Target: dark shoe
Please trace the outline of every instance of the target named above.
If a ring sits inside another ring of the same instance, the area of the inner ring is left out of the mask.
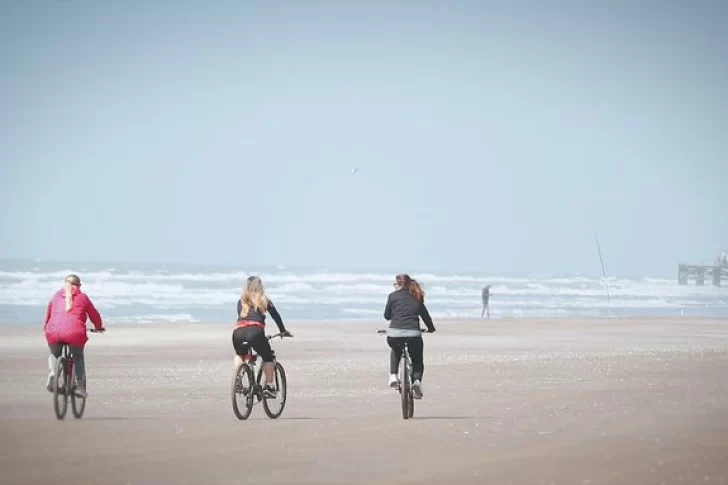
[[[413,396],[414,399],[422,399],[423,395],[422,388],[420,381],[415,381],[413,384],[412,388]]]

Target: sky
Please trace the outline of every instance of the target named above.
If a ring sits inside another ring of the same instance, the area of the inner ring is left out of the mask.
[[[555,0],[421,1],[32,1],[4,0],[0,10],[0,257],[76,260],[295,265],[339,268],[536,273],[601,274],[594,233],[597,228],[607,272],[612,275],[675,275],[677,262],[710,262],[728,240],[728,1],[599,1]]]

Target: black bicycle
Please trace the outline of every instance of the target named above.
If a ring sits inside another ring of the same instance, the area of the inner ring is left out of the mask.
[[[403,365],[399,366],[398,377],[398,382],[396,388],[400,394],[401,398],[401,403],[402,415],[404,419],[409,419],[413,417],[414,411],[413,375],[412,364],[407,344],[405,343],[402,355],[401,361]],[[383,336],[387,334],[387,330],[378,330],[377,333]],[[428,333],[423,328],[422,333]]]
[[[53,398],[54,404],[54,409],[57,419],[61,420],[65,418],[68,406],[68,402],[70,399],[73,415],[78,419],[82,418],[86,405],[86,397],[76,394],[77,381],[74,372],[75,361],[74,360],[68,344],[63,344],[61,357],[57,361],[56,367],[54,370]],[[104,333],[105,329],[100,330],[90,329],[90,333]],[[87,376],[84,376],[85,380],[87,380]]]
[[[282,413],[286,404],[287,390],[286,374],[283,367],[275,356],[275,351],[273,351],[275,370],[274,384],[276,393],[275,397],[268,396],[264,391],[261,381],[263,374],[263,365],[258,369],[256,374],[256,366],[258,355],[254,353],[252,348],[248,342],[242,342],[247,348],[247,352],[242,358],[242,362],[234,369],[231,387],[232,408],[238,419],[245,420],[250,416],[254,404],[262,402],[263,408],[267,416],[272,419],[278,418]],[[269,341],[274,338],[283,338],[290,335],[279,333],[267,337]]]

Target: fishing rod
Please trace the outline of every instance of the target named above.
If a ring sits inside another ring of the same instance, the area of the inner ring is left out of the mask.
[[[596,227],[594,227],[594,233],[596,244],[598,251],[600,261],[603,275],[603,281],[605,286],[607,301],[609,304],[610,300],[609,288],[606,273],[605,267],[603,259],[599,240],[597,232]]]

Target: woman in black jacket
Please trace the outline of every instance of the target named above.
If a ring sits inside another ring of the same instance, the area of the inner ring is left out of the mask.
[[[435,332],[435,328],[424,302],[424,293],[418,282],[405,273],[396,276],[394,285],[396,289],[388,297],[384,314],[385,319],[391,321],[387,333],[387,343],[391,349],[389,387],[396,387],[398,383],[398,369],[405,343],[407,344],[412,362],[413,372],[413,394],[416,399],[421,399],[423,395],[422,388],[422,377],[424,369],[423,354],[423,341],[421,333],[419,320],[421,317],[427,327],[429,333]]]

